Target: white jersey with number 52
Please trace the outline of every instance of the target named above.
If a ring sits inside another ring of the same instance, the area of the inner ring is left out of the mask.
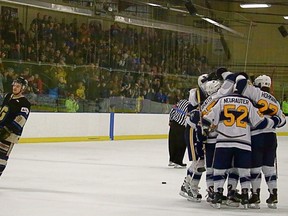
[[[251,126],[255,127],[262,123],[260,122],[266,121],[267,125],[267,121],[263,116],[259,114],[257,108],[254,107],[251,100],[243,96],[238,94],[233,94],[220,98],[209,113],[203,116],[203,118],[211,123],[216,129],[218,133],[217,142],[216,147],[226,147],[224,148],[235,147],[241,149],[247,150],[251,151],[251,131],[250,133]],[[269,123],[272,124],[272,122]]]

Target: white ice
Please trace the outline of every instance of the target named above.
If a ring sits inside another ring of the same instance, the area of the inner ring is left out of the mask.
[[[213,209],[204,200],[200,203],[189,202],[178,194],[181,185],[186,174],[186,169],[176,169],[167,167],[168,159],[167,140],[100,141],[96,142],[24,144],[15,145],[7,166],[0,180],[0,215],[7,216],[112,216],[184,216],[189,215],[202,216],[211,215],[215,216],[258,215],[288,215],[288,152],[287,137],[279,137],[278,157],[279,185],[279,200],[278,209],[268,209],[265,203],[268,194],[266,184],[262,181],[261,210],[250,209],[246,210],[240,208],[234,209],[229,208]],[[205,175],[200,182],[200,191],[205,197]],[[186,157],[184,162],[189,163]]]

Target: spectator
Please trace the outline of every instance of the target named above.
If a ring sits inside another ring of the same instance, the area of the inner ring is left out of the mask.
[[[22,46],[18,43],[17,42],[14,46],[14,48],[10,51],[9,56],[10,59],[18,60],[22,60],[24,59],[23,56],[24,51],[23,50],[21,47]]]
[[[32,85],[34,93],[39,94],[43,94],[43,82],[39,75],[39,74],[36,73],[33,77]]]
[[[79,99],[84,100],[86,99],[86,95],[84,83],[81,81],[79,81],[77,85],[76,93],[76,97]]]
[[[72,92],[68,97],[65,102],[65,105],[67,112],[77,112],[79,109],[79,105],[75,98],[74,94]]]
[[[282,102],[282,110],[286,117],[287,115],[288,117],[288,103],[286,95],[285,94]]]
[[[13,68],[8,68],[4,73],[4,81],[3,85],[4,87],[4,92],[8,92],[11,88],[11,85],[15,77],[15,73]]]
[[[109,98],[110,96],[110,91],[105,82],[106,81],[102,81],[100,89],[101,89],[100,94],[100,98]]]
[[[63,78],[65,77],[60,76],[58,80],[58,86],[57,84],[58,89],[58,93],[59,97],[66,97],[67,89],[67,83],[65,79]]]
[[[168,96],[161,90],[163,89],[159,89],[159,90],[155,95],[156,101],[162,103],[168,103]]]

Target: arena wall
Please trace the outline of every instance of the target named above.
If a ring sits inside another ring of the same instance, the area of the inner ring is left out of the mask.
[[[64,142],[87,141],[119,140],[140,139],[167,139],[169,128],[168,121],[169,123],[169,114],[135,114],[113,113],[31,113],[24,129],[22,137],[18,143],[30,143],[53,142]],[[278,135],[284,136],[288,136],[288,124],[284,128],[278,129]]]

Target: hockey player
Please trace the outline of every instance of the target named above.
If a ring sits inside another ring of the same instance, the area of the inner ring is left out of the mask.
[[[271,120],[260,116],[256,109],[248,98],[245,98],[236,92],[234,93],[220,98],[212,109],[207,115],[203,116],[203,124],[209,126],[217,131],[218,135],[216,139],[216,143],[213,169],[214,167],[213,175],[215,196],[212,202],[213,207],[220,208],[223,196],[223,186],[225,182],[226,172],[231,168],[233,163],[235,168],[237,168],[239,173],[242,194],[241,195],[241,203],[246,209],[248,205],[248,192],[250,188],[250,176],[251,156],[251,147],[250,124],[255,127],[261,128],[268,127],[275,127],[279,122],[279,118],[273,116]]]
[[[204,153],[202,149],[203,147],[203,142],[206,138],[203,137],[202,133],[201,122],[197,122],[198,118],[197,117],[198,115],[194,113],[194,114],[187,118],[187,122],[185,134],[188,155],[191,162],[191,166],[187,170],[187,174],[181,187],[180,195],[187,198],[191,201],[201,201],[202,196],[199,192],[199,187],[198,187],[202,174],[205,169]],[[225,94],[227,94],[232,91],[234,87],[235,75],[227,70],[226,68],[219,68],[215,73],[209,74],[204,74],[198,77],[198,82],[199,90],[196,88],[190,90],[189,101],[193,105],[193,109],[199,108],[208,95],[206,91],[207,84],[209,85],[210,91],[210,95],[213,85],[218,89],[221,85],[221,88],[213,100],[217,99]],[[217,75],[222,81],[224,78],[224,83],[217,81],[212,81],[211,78],[217,78]],[[212,155],[209,158],[212,165],[213,157],[214,152],[208,152]],[[207,109],[207,108],[204,103],[204,108]],[[209,109],[212,107],[210,103]],[[210,179],[212,176],[208,174]],[[215,134],[211,135],[215,137]],[[212,140],[213,143],[213,137]]]
[[[259,208],[260,198],[261,172],[263,172],[268,188],[269,193],[269,197],[266,201],[268,207],[272,208],[276,208],[276,204],[278,203],[277,196],[277,175],[276,168],[274,163],[276,159],[277,139],[275,131],[275,128],[269,129],[259,129],[255,128],[257,129],[252,129],[251,135],[252,147],[252,165],[251,172],[252,194],[251,198],[249,200],[249,207],[254,208]],[[248,84],[248,81],[242,77],[237,78],[236,87],[241,94],[248,97],[254,101],[259,107],[259,111],[267,117],[275,115],[279,117],[281,120],[278,127],[283,127],[286,123],[285,116],[281,110],[279,102],[270,93],[271,79],[268,75],[262,75],[257,77],[254,81],[254,86]]]
[[[233,92],[236,77],[240,74],[238,73],[233,73],[229,71],[225,68],[219,68],[216,72],[217,76],[220,80],[224,80],[223,84],[222,84],[220,89],[219,89],[221,82],[215,81],[207,82],[206,86],[206,90],[209,96],[203,103],[201,107],[202,115],[206,115],[212,108],[216,102],[220,97],[224,96]],[[211,202],[213,198],[214,193],[213,172],[213,163],[215,146],[216,142],[217,132],[211,131],[206,135],[208,135],[206,143],[206,169],[207,167],[206,176],[206,182],[208,195],[207,202]],[[239,195],[236,190],[239,178],[238,170],[232,167],[227,174],[228,178],[228,182],[227,187],[228,191],[227,194],[227,198],[223,196],[223,203],[226,203],[228,206],[237,207],[239,206]]]
[[[18,77],[13,81],[12,86],[12,93],[8,93],[5,97],[1,107],[0,116],[0,177],[6,167],[9,156],[15,143],[17,143],[22,133],[25,124],[29,115],[30,111],[30,102],[23,96],[23,92],[24,92],[28,84],[27,80],[21,77]]]
[[[205,146],[205,150],[206,158],[205,156],[206,170],[206,181],[208,196],[206,201],[211,202],[213,198],[214,189],[213,188],[213,166],[212,168],[214,155],[215,146],[216,142],[217,132],[213,131],[209,131],[211,132],[207,132],[207,140]],[[206,91],[209,96],[203,103],[201,106],[201,109],[202,115],[205,115],[210,112],[210,111],[214,105],[216,103],[217,99],[213,99],[213,94],[217,94],[218,89],[222,86],[221,85],[220,81],[212,80],[214,81],[208,81],[206,85]]]
[[[197,81],[198,87],[199,88],[192,88],[189,92],[189,96],[188,100],[192,106],[192,109],[196,109],[198,106],[200,101],[204,101],[207,97],[207,95],[205,91],[205,87],[207,80],[208,82],[209,76],[208,74],[203,74],[199,76]]]
[[[198,77],[198,88],[194,88],[189,91],[189,98],[190,106],[189,110],[190,112],[186,119],[185,138],[189,160],[191,163],[190,167],[188,167],[186,176],[180,190],[179,194],[184,197],[191,201],[201,202],[202,196],[199,192],[199,187],[198,187],[202,174],[205,170],[204,156],[203,147],[203,139],[201,127],[199,126],[200,116],[199,107],[202,100],[202,102],[206,99],[207,95],[205,91],[205,86],[209,78],[208,74],[204,74]]]

